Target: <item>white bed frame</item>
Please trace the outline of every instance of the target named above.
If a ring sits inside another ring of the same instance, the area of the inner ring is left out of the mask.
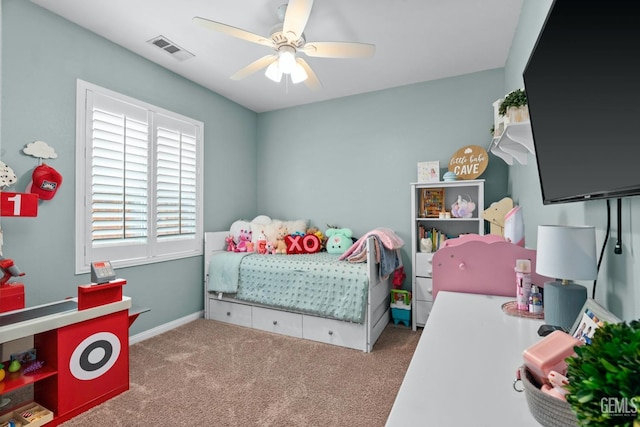
[[[390,319],[390,303],[391,277],[381,281],[374,251],[368,249],[374,245],[372,236],[367,242],[367,260],[369,285],[368,298],[364,323],[360,324],[280,309],[243,301],[208,291],[209,258],[216,252],[224,251],[226,247],[225,238],[231,233],[225,232],[206,232],[204,242],[204,300],[205,318],[272,332],[370,352]]]

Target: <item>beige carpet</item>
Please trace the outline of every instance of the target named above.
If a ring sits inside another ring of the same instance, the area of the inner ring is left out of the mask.
[[[371,353],[262,332],[208,320],[200,319],[130,347],[130,390],[62,424],[66,427],[81,426],[101,427],[128,426],[325,426],[374,427],[384,425],[421,334],[400,325],[388,325]]]

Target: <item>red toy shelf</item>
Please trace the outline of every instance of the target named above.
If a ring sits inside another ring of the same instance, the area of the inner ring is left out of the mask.
[[[57,374],[57,370],[54,369],[45,365],[36,371],[26,375],[22,373],[22,368],[20,371],[12,373],[7,371],[7,368],[11,362],[3,362],[5,368],[6,376],[4,380],[0,382],[0,394],[4,394],[28,385]]]

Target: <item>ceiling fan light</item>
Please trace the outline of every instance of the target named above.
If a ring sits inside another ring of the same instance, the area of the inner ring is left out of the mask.
[[[305,81],[308,77],[308,76],[305,70],[301,65],[296,63],[296,64],[292,71],[290,75],[292,83],[296,84]]]
[[[278,61],[281,72],[285,74],[290,74],[294,69],[296,65],[295,50],[289,46],[283,46],[278,50],[279,57]]]
[[[267,68],[265,72],[265,76],[271,80],[277,83],[281,81],[282,76],[282,72],[280,70],[278,65],[278,61],[277,60],[273,62],[267,67]]]

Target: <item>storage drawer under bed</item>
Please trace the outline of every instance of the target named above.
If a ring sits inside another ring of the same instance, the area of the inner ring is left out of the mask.
[[[254,328],[262,330],[276,333],[300,338],[303,334],[302,331],[303,327],[302,314],[275,310],[254,306],[252,309],[252,323]]]
[[[364,347],[365,334],[364,332],[365,326],[362,324],[353,323],[307,315],[303,315],[303,338],[347,347],[360,349]]]
[[[223,300],[209,299],[209,319],[230,323],[241,326],[252,327],[252,307],[248,305],[229,302]]]

